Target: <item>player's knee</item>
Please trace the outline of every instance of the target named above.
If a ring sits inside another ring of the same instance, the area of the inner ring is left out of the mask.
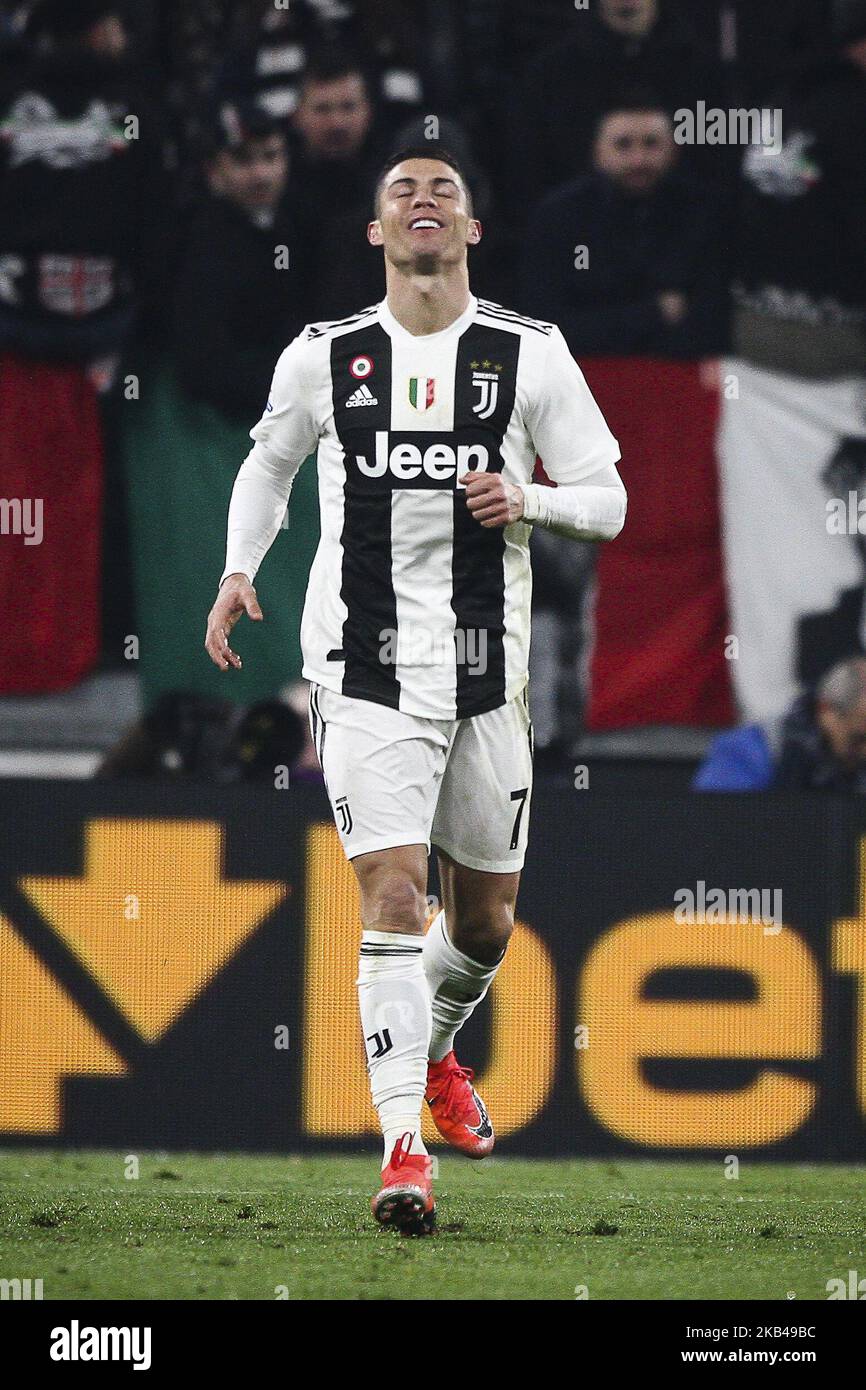
[[[378,874],[365,895],[365,926],[371,930],[417,932],[423,932],[426,913],[426,900],[409,875],[397,871]]]
[[[447,921],[448,932],[454,946],[472,959],[484,963],[495,963],[506,948],[514,927],[514,908],[510,903],[502,902],[477,906],[461,911]]]

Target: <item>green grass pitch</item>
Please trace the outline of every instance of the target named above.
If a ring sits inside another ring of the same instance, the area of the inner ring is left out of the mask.
[[[866,1186],[863,1167],[753,1164],[741,1157],[739,1179],[726,1179],[722,1161],[581,1160],[533,1161],[494,1157],[479,1164],[446,1155],[438,1161],[439,1234],[429,1239],[407,1239],[373,1225],[368,1202],[377,1176],[376,1157],[139,1154],[139,1177],[125,1177],[126,1154],[12,1150],[0,1151],[0,1278],[42,1278],[45,1299],[524,1299],[573,1300],[583,1288],[590,1299],[826,1299],[828,1279],[866,1273]]]

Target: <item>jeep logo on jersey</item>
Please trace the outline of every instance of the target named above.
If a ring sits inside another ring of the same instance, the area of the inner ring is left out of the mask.
[[[412,377],[409,381],[409,402],[417,410],[422,412],[433,406],[435,399],[435,379],[428,378]]]
[[[489,463],[488,449],[480,443],[458,445],[456,449],[450,444],[433,436],[416,435],[417,443],[410,440],[391,444],[388,431],[376,431],[373,460],[363,454],[355,454],[358,471],[367,478],[380,479],[388,474],[402,482],[418,481],[421,486],[439,483],[448,485],[465,472],[470,470],[487,471]]]

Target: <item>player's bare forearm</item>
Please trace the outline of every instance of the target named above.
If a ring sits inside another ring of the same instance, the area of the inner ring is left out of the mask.
[[[521,519],[524,511],[524,495],[521,488],[504,480],[500,474],[474,471],[469,471],[460,477],[459,482],[464,486],[467,506],[473,517],[485,528],[504,527]]]
[[[227,576],[221,586],[215,602],[208,617],[205,647],[212,661],[222,672],[232,668],[241,670],[242,660],[229,646],[228,637],[240,617],[245,613],[254,621],[262,621],[264,616],[258,602],[255,590],[245,574],[237,573]]]

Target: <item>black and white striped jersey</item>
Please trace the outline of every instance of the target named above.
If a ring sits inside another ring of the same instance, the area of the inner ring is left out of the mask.
[[[473,297],[464,313],[444,331],[414,337],[397,322],[385,301],[342,321],[308,325],[279,358],[266,411],[250,435],[257,442],[246,464],[259,463],[274,481],[273,529],[268,535],[245,523],[242,467],[230,507],[227,573],[245,572],[251,579],[278,528],[291,480],[303,460],[317,448],[322,535],[309,579],[301,630],[305,678],[337,692],[435,719],[463,718],[494,709],[520,693],[528,678],[531,582],[528,541],[531,527],[522,521],[501,529],[483,529],[467,510],[461,476],[469,470],[497,471],[513,483],[530,483],[537,454],[553,482],[572,485],[619,460],[619,450],[558,328]]]

